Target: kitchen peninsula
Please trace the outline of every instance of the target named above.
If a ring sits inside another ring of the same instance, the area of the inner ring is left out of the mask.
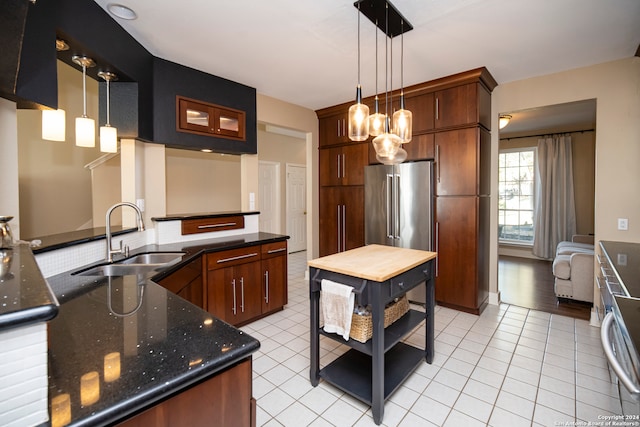
[[[237,215],[247,220],[246,227],[226,232],[205,232],[191,238],[186,234],[184,241],[168,242],[170,232],[152,243],[133,249],[130,255],[168,252],[180,255],[179,259],[167,266],[144,274],[111,276],[83,276],[89,268],[106,264],[101,260],[50,276],[46,280],[59,304],[57,316],[48,322],[48,379],[50,424],[54,426],[120,425],[129,427],[147,425],[231,425],[246,426],[255,424],[255,401],[252,397],[252,354],[261,346],[258,341],[231,325],[232,319],[221,320],[214,312],[212,298],[218,294],[208,291],[224,283],[207,283],[207,258],[233,251],[251,250],[258,253],[251,262],[257,267],[262,265],[262,248],[285,247],[284,251],[268,254],[266,258],[280,256],[286,261],[286,236],[257,232],[257,212],[228,213],[199,215],[197,219],[212,221]],[[202,305],[198,307],[175,294],[170,286],[196,263],[204,266],[198,279],[189,284],[199,284]],[[161,222],[181,222],[196,219],[188,216],[164,218],[156,220],[156,229],[146,231],[158,235]],[[283,308],[274,305],[263,311],[260,304],[260,316]],[[104,241],[81,244],[103,246]],[[12,265],[17,274],[22,263]],[[47,251],[41,255],[51,256],[56,251]],[[124,237],[142,233],[128,233]],[[34,262],[32,268],[39,272]]]

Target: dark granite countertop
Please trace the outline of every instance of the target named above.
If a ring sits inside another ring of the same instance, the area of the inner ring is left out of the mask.
[[[153,217],[152,220],[155,221],[170,221],[190,219],[220,218],[225,217],[243,215],[256,215],[260,213],[259,211],[228,211],[224,212],[195,213],[178,214],[168,215],[164,217]]]
[[[158,251],[176,251],[185,253],[180,262],[160,272],[152,273],[147,276],[95,277],[76,275],[69,272],[50,277],[48,281],[60,304],[59,314],[49,323],[49,398],[54,400],[58,396],[68,393],[71,403],[72,426],[107,425],[126,419],[132,414],[200,381],[251,355],[261,346],[257,340],[166,290],[155,282],[194,258],[205,253],[285,240],[288,236],[260,232],[229,237],[159,245],[148,245],[137,249],[130,254]],[[90,373],[98,373],[100,391],[99,400],[89,405],[81,405],[81,377]],[[105,358],[109,354],[120,360],[120,376],[113,381],[106,381]]]
[[[106,227],[96,227],[87,229],[32,238],[24,239],[32,243],[31,248],[34,254],[42,253],[71,246],[98,240],[106,240]],[[137,231],[137,228],[124,228],[121,226],[111,226],[112,236],[116,236]],[[33,244],[33,242],[39,242],[39,244]]]
[[[55,317],[58,312],[58,303],[41,273],[28,244],[15,244],[13,248],[0,250],[0,331],[49,320]]]

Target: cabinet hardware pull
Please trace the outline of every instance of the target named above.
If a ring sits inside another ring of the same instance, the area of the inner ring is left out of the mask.
[[[337,252],[340,252],[341,237],[342,235],[341,229],[340,210],[340,205],[337,205]]]
[[[232,311],[235,316],[237,311],[236,302],[236,286],[235,279],[232,280],[233,294],[233,302]]]
[[[436,159],[435,164],[436,162],[436,170],[437,182],[440,183],[440,154],[439,145],[436,144],[435,149],[436,153],[435,155]]]
[[[269,304],[269,270],[265,271],[265,282],[266,284],[265,288],[266,292],[265,295],[265,300],[266,304]]]
[[[241,292],[241,310],[243,314],[245,310],[244,297],[244,282],[243,277],[240,278]]]
[[[229,222],[231,223],[210,224],[204,225],[200,225],[196,228],[201,229],[215,228],[229,226],[234,226],[238,224],[234,222]]]
[[[337,120],[337,131],[336,135],[339,137],[341,136],[340,133],[340,124],[341,120]]]
[[[342,245],[343,251],[346,251],[346,205],[342,205],[342,218],[343,224],[342,229],[343,239],[343,243]]]
[[[438,120],[439,120],[439,99],[437,96],[435,100],[436,104],[435,119]]]
[[[345,175],[346,159],[345,154],[342,154],[342,177],[344,178],[347,176]]]
[[[346,128],[346,120],[344,119],[342,119],[342,135],[343,137],[347,135]]]
[[[218,264],[221,263],[238,260],[246,258],[249,258],[258,255],[257,253],[250,253],[252,254],[247,254],[234,257],[227,258],[218,260],[216,261]]]
[[[341,156],[339,154],[335,157],[337,157],[337,178],[341,178],[341,165],[340,158]]]
[[[282,248],[281,248],[269,250],[268,251],[267,253],[269,254],[281,252],[286,250],[288,248],[284,247]]]

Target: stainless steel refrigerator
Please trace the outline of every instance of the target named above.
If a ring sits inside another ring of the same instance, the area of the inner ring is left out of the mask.
[[[433,165],[431,161],[420,161],[393,165],[374,165],[365,167],[365,244],[380,244],[408,248],[427,250],[432,250],[433,218]],[[426,300],[424,287],[420,286],[407,294],[410,301],[424,304]]]

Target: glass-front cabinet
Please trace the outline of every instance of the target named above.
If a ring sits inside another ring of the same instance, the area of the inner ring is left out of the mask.
[[[177,96],[177,131],[208,135],[240,140],[245,141],[245,112],[226,107]]]

